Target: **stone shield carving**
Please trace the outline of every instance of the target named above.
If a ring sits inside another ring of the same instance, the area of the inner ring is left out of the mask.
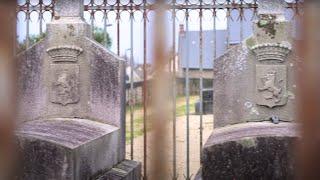
[[[256,65],[256,104],[263,106],[268,106],[266,107],[272,108],[278,106],[283,106],[287,103],[288,99],[287,94],[287,67],[284,63],[288,54],[289,54],[291,50],[291,46],[287,44],[282,44],[276,43],[278,44],[267,43],[269,44],[263,44],[255,46],[252,49],[255,55],[257,60]]]
[[[80,99],[79,90],[79,67],[78,65],[70,64],[52,64],[50,70],[51,68],[51,82],[50,87],[51,85],[50,97],[50,101],[53,103],[64,105],[77,103]]]
[[[286,70],[286,66],[284,65],[256,65],[256,103],[259,105],[267,106],[271,108],[277,106],[282,106],[286,104],[287,102],[287,85]]]
[[[47,53],[51,58],[53,64],[50,65],[50,79],[51,77],[50,84],[50,101],[53,103],[60,104],[64,106],[68,104],[73,104],[78,103],[80,99],[79,84],[79,65],[77,65],[78,57],[83,51],[83,49],[79,47],[75,46],[63,45],[65,46],[57,46],[47,49]]]

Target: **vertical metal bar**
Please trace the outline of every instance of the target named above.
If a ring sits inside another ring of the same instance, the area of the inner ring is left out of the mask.
[[[43,33],[43,26],[42,28],[43,24],[43,0],[39,0],[39,9],[40,7],[39,16],[39,30],[41,37]]]
[[[320,149],[320,143],[319,139],[320,131],[319,124],[320,110],[320,100],[319,96],[320,86],[320,74],[319,70],[320,66],[319,59],[320,52],[319,50],[320,42],[319,38],[314,38],[319,36],[319,32],[320,22],[319,23],[320,14],[319,9],[320,5],[319,1],[313,1],[309,0],[304,5],[304,13],[302,25],[302,40],[298,41],[299,53],[301,60],[299,67],[300,71],[297,71],[298,85],[298,118],[301,123],[301,133],[302,137],[299,141],[298,167],[298,179],[313,179],[320,176],[320,168],[319,164],[320,160],[320,154],[318,153]]]
[[[26,22],[27,20],[26,25],[26,49],[28,49],[30,45],[30,26],[29,28],[30,24],[30,9],[29,11],[30,7],[30,0],[26,0],[27,9],[26,12]]]
[[[243,0],[240,0],[240,8],[239,12],[240,22],[240,41],[241,45],[244,37],[243,30],[243,20],[245,19],[245,15],[243,7]]]
[[[228,49],[230,44],[230,20],[231,12],[230,8],[227,8],[226,18],[227,20],[227,30],[226,45],[226,49]],[[231,4],[230,3],[230,0],[227,0],[227,5]]]
[[[151,117],[152,125],[152,140],[150,144],[151,152],[150,179],[155,180],[160,180],[169,179],[169,172],[167,168],[168,167],[169,159],[166,150],[162,149],[167,146],[168,137],[167,126],[171,117],[171,112],[170,107],[167,106],[170,101],[171,90],[169,88],[169,84],[170,80],[167,74],[167,70],[166,70],[168,54],[167,54],[165,49],[167,36],[166,31],[167,30],[165,20],[165,1],[160,1],[156,1],[155,8],[154,31],[153,35],[154,39],[154,62],[153,60],[155,70],[152,83],[152,109],[156,109],[152,113],[152,119]]]
[[[176,0],[173,0],[172,2],[173,6],[172,13],[172,34],[172,41],[173,43],[172,48],[172,52],[173,74],[173,119],[172,117],[173,123],[173,146],[173,165],[172,163],[173,169],[173,180],[177,180],[178,177],[177,173],[176,162],[176,93],[177,95],[176,90],[176,11],[174,7]]]
[[[105,45],[104,43],[105,48],[108,48],[108,40],[107,25],[107,13],[108,12],[104,11],[104,15],[103,20],[104,24],[103,33],[104,33]]]
[[[213,69],[214,67],[215,61],[217,56],[216,45],[216,9],[213,9]],[[215,0],[213,0],[213,4],[215,5]],[[214,119],[214,113],[213,115],[213,121]],[[214,79],[214,75],[212,72],[213,77]],[[214,127],[214,122],[213,124],[213,129]],[[214,92],[214,89],[213,90]]]
[[[200,153],[202,148],[203,142],[203,93],[202,95],[203,87],[203,35],[202,18],[203,14],[202,9],[202,0],[200,0],[200,7],[199,16],[200,20],[199,25],[200,32],[199,33],[199,59],[200,77],[200,90],[199,94],[200,100],[200,108],[199,106],[200,114],[200,128],[199,126],[200,134]],[[200,154],[200,159],[201,157],[201,152]]]
[[[147,94],[148,96],[147,89],[147,69],[146,71],[147,65],[147,17],[146,4],[146,0],[144,0],[143,3],[144,8],[143,15],[143,60],[143,105],[143,130],[144,134],[143,139],[144,137],[143,150],[143,179],[146,180],[147,180]]]
[[[134,71],[133,52],[133,12],[131,8],[130,17],[130,77],[131,75],[130,80],[130,130],[131,136],[130,134],[131,144],[131,160],[133,160],[134,152],[134,113],[135,98],[134,91]],[[132,4],[132,0],[130,0],[131,6]]]
[[[117,13],[116,17],[117,25],[117,55],[120,56],[120,9],[119,11],[120,7],[120,0],[117,0]]]
[[[14,16],[15,14],[14,19],[15,23],[12,23],[12,30],[14,30],[13,39],[13,55],[14,57],[17,53],[17,43],[18,45],[17,38],[17,24],[18,22],[17,13],[15,12]]]
[[[91,10],[90,14],[90,18],[91,26],[92,36],[94,36],[94,29],[95,31],[94,22],[94,17],[95,11],[93,10]],[[91,0],[90,3],[91,6],[94,6],[94,0]]]
[[[185,88],[186,100],[186,171],[185,178],[188,180],[190,179],[190,151],[189,153],[190,143],[189,134],[190,129],[189,124],[190,126],[189,117],[189,112],[190,100],[189,98],[190,94],[189,90],[190,86],[189,81],[189,47],[190,43],[189,28],[189,13],[187,8],[186,11],[186,29],[187,47],[187,60],[186,65],[185,80],[186,84]],[[188,1],[185,2],[188,3]]]
[[[17,76],[16,61],[15,63],[13,48],[14,43],[12,37],[16,36],[15,35],[16,29],[16,1],[8,0],[2,0],[0,3],[0,22],[1,26],[0,31],[0,48],[1,46],[0,55],[0,90],[0,157],[0,179],[16,179],[16,173],[15,168],[19,164],[15,161],[18,154],[15,154],[16,150],[15,146],[14,129],[15,122],[17,122],[15,118],[16,114],[17,90],[16,91]]]

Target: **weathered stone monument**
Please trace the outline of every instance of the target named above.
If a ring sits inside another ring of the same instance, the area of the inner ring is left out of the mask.
[[[202,156],[202,179],[292,179],[294,175],[293,149],[292,145],[297,136],[297,128],[295,123],[295,91],[296,87],[294,73],[298,68],[299,61],[292,49],[293,41],[291,24],[284,19],[284,0],[259,0],[259,18],[254,24],[254,34],[241,44],[234,47],[215,62],[214,77],[214,131],[204,146]]]
[[[124,62],[92,39],[91,27],[82,19],[83,5],[83,0],[57,0],[55,4],[55,15],[52,22],[47,25],[47,34],[44,40],[36,44],[18,56],[19,62],[19,81],[20,85],[19,118],[17,133],[18,140],[22,154],[23,164],[21,179],[102,179],[140,179],[140,163],[125,160],[125,124],[124,119],[125,111]]]

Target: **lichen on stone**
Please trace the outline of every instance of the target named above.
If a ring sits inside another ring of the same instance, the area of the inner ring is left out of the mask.
[[[239,142],[239,144],[240,144],[245,147],[248,148],[254,147],[258,144],[256,144],[256,140],[253,138],[243,138],[245,139],[241,139]]]
[[[247,39],[246,42],[247,47],[251,48],[256,45],[256,42],[254,38],[252,37],[251,37]]]
[[[276,22],[276,17],[275,15],[267,14],[262,14],[258,17],[260,18],[257,24],[258,27],[263,29],[265,33],[271,37],[271,39],[274,39],[276,34],[276,30],[275,26]]]

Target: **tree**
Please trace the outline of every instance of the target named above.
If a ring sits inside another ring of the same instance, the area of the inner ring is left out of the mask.
[[[106,37],[105,39],[105,34],[102,28],[95,27],[94,29],[93,38],[98,42],[104,46],[106,46],[106,48],[110,49],[112,45],[112,41],[108,33],[107,32]],[[29,44],[30,46],[38,42],[43,39],[46,35],[46,33],[40,33],[42,34],[35,35],[31,35],[29,38]],[[17,49],[18,47],[18,52],[20,52],[26,49],[26,38],[23,42],[19,43]]]
[[[110,49],[112,45],[112,41],[108,33],[106,33],[106,38],[105,35],[104,30],[102,28],[96,27],[94,29],[94,33],[93,35],[95,40],[104,46],[106,46],[106,48]]]

